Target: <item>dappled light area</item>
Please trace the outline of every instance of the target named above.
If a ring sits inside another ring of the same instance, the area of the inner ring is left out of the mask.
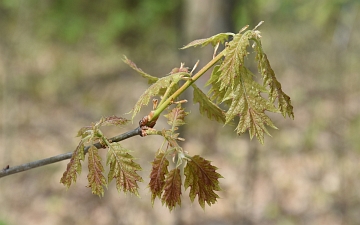
[[[75,183],[65,172],[70,159],[0,178],[0,225],[25,224],[45,225],[50,224],[141,224],[293,225],[297,224],[336,225],[360,224],[360,79],[360,4],[357,0],[321,1],[256,0],[250,2],[229,0],[121,1],[32,1],[6,0],[0,2],[0,170],[5,170],[18,165],[74,151],[91,129],[85,126],[96,127],[95,123],[121,123],[121,126],[104,126],[101,131],[107,137],[113,137],[139,127],[146,127],[151,120],[149,112],[157,106],[150,97],[142,102],[138,101],[149,86],[165,75],[171,77],[169,93],[177,92],[173,80],[183,85],[191,76],[172,76],[175,70],[189,72],[196,65],[194,75],[225,48],[233,48],[232,37],[248,24],[248,30],[256,29],[248,38],[257,41],[261,39],[261,50],[252,41],[244,53],[247,76],[261,83],[264,75],[258,72],[257,56],[263,50],[271,66],[263,66],[268,70],[272,69],[279,83],[275,86],[279,92],[273,94],[275,106],[281,105],[279,93],[290,97],[292,106],[278,112],[266,103],[260,114],[268,122],[260,124],[268,130],[254,131],[239,128],[242,122],[241,111],[233,111],[232,117],[223,118],[220,110],[209,119],[201,102],[201,94],[213,91],[219,80],[206,83],[212,75],[210,70],[197,80],[194,94],[190,88],[180,95],[181,106],[163,111],[153,128],[169,140],[180,140],[178,148],[184,150],[184,155],[169,155],[168,160],[163,160],[161,150],[164,144],[161,136],[151,135],[152,130],[122,141],[120,145],[105,141],[99,144],[129,149],[107,159],[107,149],[90,149],[85,158],[91,157],[102,160],[104,176],[101,182],[103,189],[89,187],[88,176],[90,168],[93,180],[100,168],[83,161]],[[176,202],[163,201],[156,178],[166,176],[175,182],[166,182],[178,186]],[[213,173],[208,180],[215,184],[205,192],[215,195],[211,199],[195,194],[195,179]],[[131,174],[132,182],[118,185],[120,174],[127,165],[137,170]],[[239,96],[263,98],[267,92],[256,85],[254,93],[239,92]],[[226,102],[237,97],[231,92],[220,105],[225,110],[232,106]],[[118,168],[114,163],[117,156],[126,158]],[[230,36],[229,41],[220,35],[213,39],[204,39],[219,33]],[[164,82],[153,92],[160,93],[168,83]],[[177,168],[180,156],[186,166]],[[109,172],[114,180],[106,187]],[[217,37],[223,44],[215,51]],[[197,47],[183,50],[189,42]],[[185,164],[187,155],[195,156]],[[173,129],[167,137],[165,129]],[[207,41],[209,45],[203,47],[199,46]],[[165,101],[158,97],[159,105]],[[130,120],[122,124],[122,118]],[[168,172],[163,166],[169,165]]]

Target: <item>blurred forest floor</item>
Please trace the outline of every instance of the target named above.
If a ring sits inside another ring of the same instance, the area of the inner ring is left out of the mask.
[[[201,154],[219,168],[219,173],[225,178],[220,180],[222,191],[218,193],[221,197],[217,203],[203,211],[197,203],[191,204],[188,198],[188,191],[183,191],[182,206],[171,213],[157,200],[152,208],[148,186],[151,162],[160,144],[156,137],[134,137],[122,143],[134,151],[133,155],[144,169],[140,173],[144,180],[140,187],[141,198],[117,192],[114,184],[110,185],[103,198],[92,195],[87,185],[87,167],[85,163],[76,184],[67,191],[59,182],[66,167],[67,161],[32,170],[0,179],[0,225],[23,224],[264,224],[327,224],[360,224],[360,137],[360,25],[360,5],[355,1],[347,1],[343,4],[332,1],[335,12],[310,1],[288,12],[287,1],[281,3],[259,1],[259,14],[253,27],[261,20],[266,20],[261,28],[264,49],[284,90],[291,98],[294,108],[295,120],[284,119],[279,115],[270,115],[279,130],[271,130],[272,137],[266,137],[264,147],[255,140],[250,141],[248,135],[238,137],[233,131],[234,127],[225,127],[200,116],[196,105],[188,104],[192,112],[187,118],[188,123],[183,134],[186,138],[184,149],[193,155]],[[124,54],[150,75],[160,76],[168,73],[183,62],[190,67],[195,63],[177,49],[192,40],[178,37],[176,21],[167,21],[166,17],[175,10],[172,6],[164,5],[148,0],[142,4],[154,11],[154,16],[148,15],[149,24],[138,20],[140,32],[130,29],[138,21],[131,21],[129,27],[110,21],[124,21],[115,16],[122,13],[116,11],[109,16],[106,26],[102,27],[101,14],[95,14],[98,5],[94,4],[84,18],[60,13],[61,6],[52,7],[50,1],[44,1],[39,8],[30,3],[5,1],[0,7],[0,75],[1,79],[0,120],[0,167],[12,166],[72,151],[77,147],[76,130],[106,116],[115,115],[129,117],[128,113],[147,86],[147,82],[121,62]],[[146,107],[127,129],[134,129],[138,120],[148,112]],[[127,131],[110,128],[105,131],[109,137]],[[246,24],[246,20],[238,20],[236,30],[223,30],[234,33]],[[124,33],[118,36],[111,33],[118,25]],[[156,10],[161,10],[163,18],[156,18]],[[160,128],[167,125],[161,120],[156,126]],[[194,51],[208,51],[197,47]],[[87,18],[93,22],[85,25]],[[85,27],[78,35],[79,27]],[[55,22],[60,23],[58,31]]]

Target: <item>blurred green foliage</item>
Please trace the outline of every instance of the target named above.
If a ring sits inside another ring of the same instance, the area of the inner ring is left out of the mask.
[[[43,41],[50,41],[71,44],[85,41],[89,41],[106,46],[116,43],[123,42],[131,44],[143,41],[148,41],[148,37],[159,29],[167,32],[156,36],[165,36],[171,39],[171,33],[175,28],[174,23],[179,15],[177,11],[179,7],[180,0],[171,1],[141,0],[129,0],[121,1],[111,0],[107,1],[61,0],[45,0],[37,1],[5,0],[0,2],[0,12],[2,12],[3,23],[16,25],[21,11],[25,12],[30,23],[32,31],[37,37]]]

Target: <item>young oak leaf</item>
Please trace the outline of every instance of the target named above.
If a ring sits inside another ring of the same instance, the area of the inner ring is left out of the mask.
[[[226,33],[220,33],[213,36],[209,38],[195,40],[191,42],[185,46],[180,49],[184,49],[192,47],[195,47],[201,45],[201,47],[203,47],[209,44],[212,44],[212,46],[216,46],[219,43],[223,44],[224,42],[228,40],[229,36],[233,36],[236,34],[228,32]]]
[[[151,84],[155,83],[159,78],[152,76],[146,73],[141,69],[137,67],[135,63],[130,60],[125,56],[124,57],[123,61],[133,69],[138,72],[141,76],[147,79],[148,79],[148,83]]]
[[[213,70],[210,78],[207,82],[205,86],[211,85],[211,87],[207,95],[211,101],[215,102],[218,104],[220,104],[224,98],[225,94],[226,96],[227,89],[221,89],[221,83],[219,82],[218,81],[221,74],[221,71],[219,71],[220,65],[216,65]]]
[[[70,187],[72,182],[76,183],[77,178],[77,174],[80,174],[81,172],[82,167],[81,162],[82,161],[85,159],[84,150],[85,147],[82,141],[81,141],[74,152],[73,153],[69,163],[67,164],[67,168],[62,177],[60,180],[60,182],[68,188]]]
[[[100,125],[102,126],[106,126],[115,125],[115,126],[120,125],[124,125],[131,121],[124,118],[120,117],[114,115],[114,116],[107,117],[103,117],[100,121]]]
[[[243,34],[239,33],[235,35],[233,40],[229,44],[226,49],[225,57],[223,61],[220,66],[219,71],[221,71],[221,75],[219,77],[218,82],[220,82],[220,90],[227,89],[229,88],[234,89],[241,79],[240,74],[240,70],[244,65],[244,56],[248,55],[247,48],[249,45],[249,40],[252,36],[252,31],[247,31]]]
[[[143,105],[147,105],[152,97],[158,95],[164,94],[165,93],[164,89],[170,88],[174,87],[174,84],[177,84],[181,79],[184,75],[184,73],[174,73],[176,74],[171,74],[165,77],[163,77],[159,79],[146,90],[140,97],[133,109],[133,113],[132,118],[133,119],[140,110]]]
[[[239,122],[236,130],[239,135],[245,132],[249,128],[250,139],[255,135],[262,144],[264,143],[264,132],[270,135],[265,126],[265,124],[275,129],[277,129],[270,119],[264,112],[267,111],[277,112],[277,109],[269,102],[261,96],[261,92],[267,92],[267,89],[253,80],[251,72],[247,69],[244,66],[241,70],[242,77],[241,82],[237,86],[235,90],[229,96],[224,99],[231,98],[231,104],[226,114],[226,124],[230,122],[235,116],[239,116]]]
[[[154,205],[154,201],[156,197],[161,198],[161,195],[163,191],[163,189],[165,185],[165,175],[169,174],[168,168],[169,162],[166,158],[164,153],[159,153],[155,158],[153,162],[152,163],[152,168],[150,176],[150,180],[149,184],[150,190],[152,194],[151,199],[152,205]]]
[[[198,201],[200,205],[204,210],[205,207],[205,202],[210,206],[216,202],[219,197],[214,191],[219,191],[221,190],[218,179],[223,178],[220,174],[216,172],[217,167],[211,165],[210,161],[206,160],[198,155],[194,155],[196,156],[191,157],[185,166],[184,173],[186,177],[184,185],[186,190],[190,186],[190,191],[189,196],[191,201],[193,202],[197,194],[198,196]]]
[[[165,204],[169,209],[171,211],[175,208],[178,203],[179,207],[181,204],[181,188],[182,182],[181,180],[180,169],[175,168],[168,173],[165,180],[164,191],[163,195],[162,196],[162,204]]]
[[[181,104],[178,104],[176,107],[171,110],[168,114],[164,115],[168,120],[168,124],[172,126],[174,128],[185,124],[185,115],[186,117],[189,113],[184,111],[184,110],[185,109],[181,108]]]
[[[138,190],[138,186],[137,182],[143,181],[141,177],[135,172],[141,170],[140,165],[134,162],[134,157],[128,153],[132,152],[131,151],[122,147],[119,143],[114,142],[110,144],[109,149],[107,155],[107,165],[110,165],[110,170],[108,176],[108,183],[110,183],[115,177],[116,181],[116,187],[118,191],[129,192],[139,196]]]
[[[263,51],[260,40],[258,37],[256,42],[255,49],[256,53],[257,51],[256,59],[258,62],[258,69],[260,73],[261,73],[263,77],[263,81],[264,85],[268,86],[270,90],[269,91],[269,98],[270,102],[274,103],[277,98],[278,100],[278,107],[284,118],[287,114],[290,118],[294,119],[293,106],[291,105],[291,101],[289,96],[285,94],[282,90],[280,82],[277,80],[274,72],[270,65],[270,63],[267,57],[267,56]]]
[[[193,96],[194,94],[193,101],[195,103],[199,103],[199,108],[200,112],[202,115],[206,115],[209,119],[214,119],[219,122],[225,123],[225,114],[223,110],[211,101],[209,97],[207,96],[193,83],[192,86],[194,90]]]
[[[92,189],[92,193],[97,195],[101,197],[102,196],[104,195],[104,186],[107,187],[107,184],[106,179],[102,173],[104,172],[104,169],[101,163],[101,158],[98,153],[98,149],[94,146],[93,145],[89,148],[88,153],[88,164],[89,172],[88,177],[87,175],[89,185],[87,186]]]
[[[82,127],[78,132],[76,137],[80,137],[84,139],[85,138],[93,131],[93,126],[84,126],[86,127]]]

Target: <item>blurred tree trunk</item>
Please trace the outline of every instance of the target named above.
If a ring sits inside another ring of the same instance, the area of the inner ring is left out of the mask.
[[[179,25],[180,41],[180,46],[184,45],[196,39],[205,38],[221,32],[228,32],[233,31],[233,23],[231,15],[235,0],[184,0],[182,3],[182,18]],[[180,51],[179,56],[186,64],[190,68],[192,68],[196,61],[200,60],[198,67],[199,69],[207,63],[212,58],[213,52],[212,48],[204,48],[199,51],[199,47],[195,49],[188,49],[184,51]],[[210,153],[216,149],[214,137],[217,133],[215,129],[208,129],[208,131],[204,131],[203,136],[207,140],[202,142],[206,145],[207,150],[206,154]],[[179,225],[184,224],[184,220],[182,218],[182,208],[176,211],[176,219],[175,224]],[[183,125],[180,131],[181,135],[189,140],[186,129]],[[192,92],[185,92],[185,99],[192,99]],[[200,87],[206,81],[203,79],[198,81]],[[198,111],[194,109],[193,111]]]
[[[233,32],[235,33],[247,24],[244,24],[239,27],[234,27],[233,13],[237,13],[246,12],[244,22],[254,26],[259,22],[257,16],[258,9],[256,1],[250,2],[246,1],[224,0],[183,0],[182,11],[183,18],[180,25],[180,38],[181,46],[197,39],[206,38],[221,32]],[[252,191],[256,177],[258,154],[257,143],[251,143],[246,161],[245,171],[241,171],[246,174],[244,178],[239,180],[243,183],[247,198],[246,199],[242,196],[237,197],[242,201],[234,203],[234,218],[229,218],[229,221],[233,219],[239,222],[239,219],[245,224],[251,224],[252,218]],[[198,59],[200,62],[198,68],[202,67],[212,58],[213,52],[213,48],[207,47],[200,50],[197,48],[188,49],[180,52],[180,57],[183,62],[185,60],[186,65],[191,68]],[[212,124],[208,124],[203,130],[201,140],[206,150],[206,154],[213,154],[217,152],[217,143],[218,129]],[[177,212],[175,224],[183,224],[181,207]],[[209,72],[206,76],[197,82],[201,88],[206,81],[211,72]],[[181,133],[186,139],[190,140],[187,136],[186,127],[182,127]],[[192,99],[192,93],[187,91],[185,99]],[[246,215],[242,212],[239,218],[239,211],[245,210]],[[198,111],[195,108],[190,111]],[[242,205],[246,201],[245,206]],[[194,107],[198,107],[196,104]]]

